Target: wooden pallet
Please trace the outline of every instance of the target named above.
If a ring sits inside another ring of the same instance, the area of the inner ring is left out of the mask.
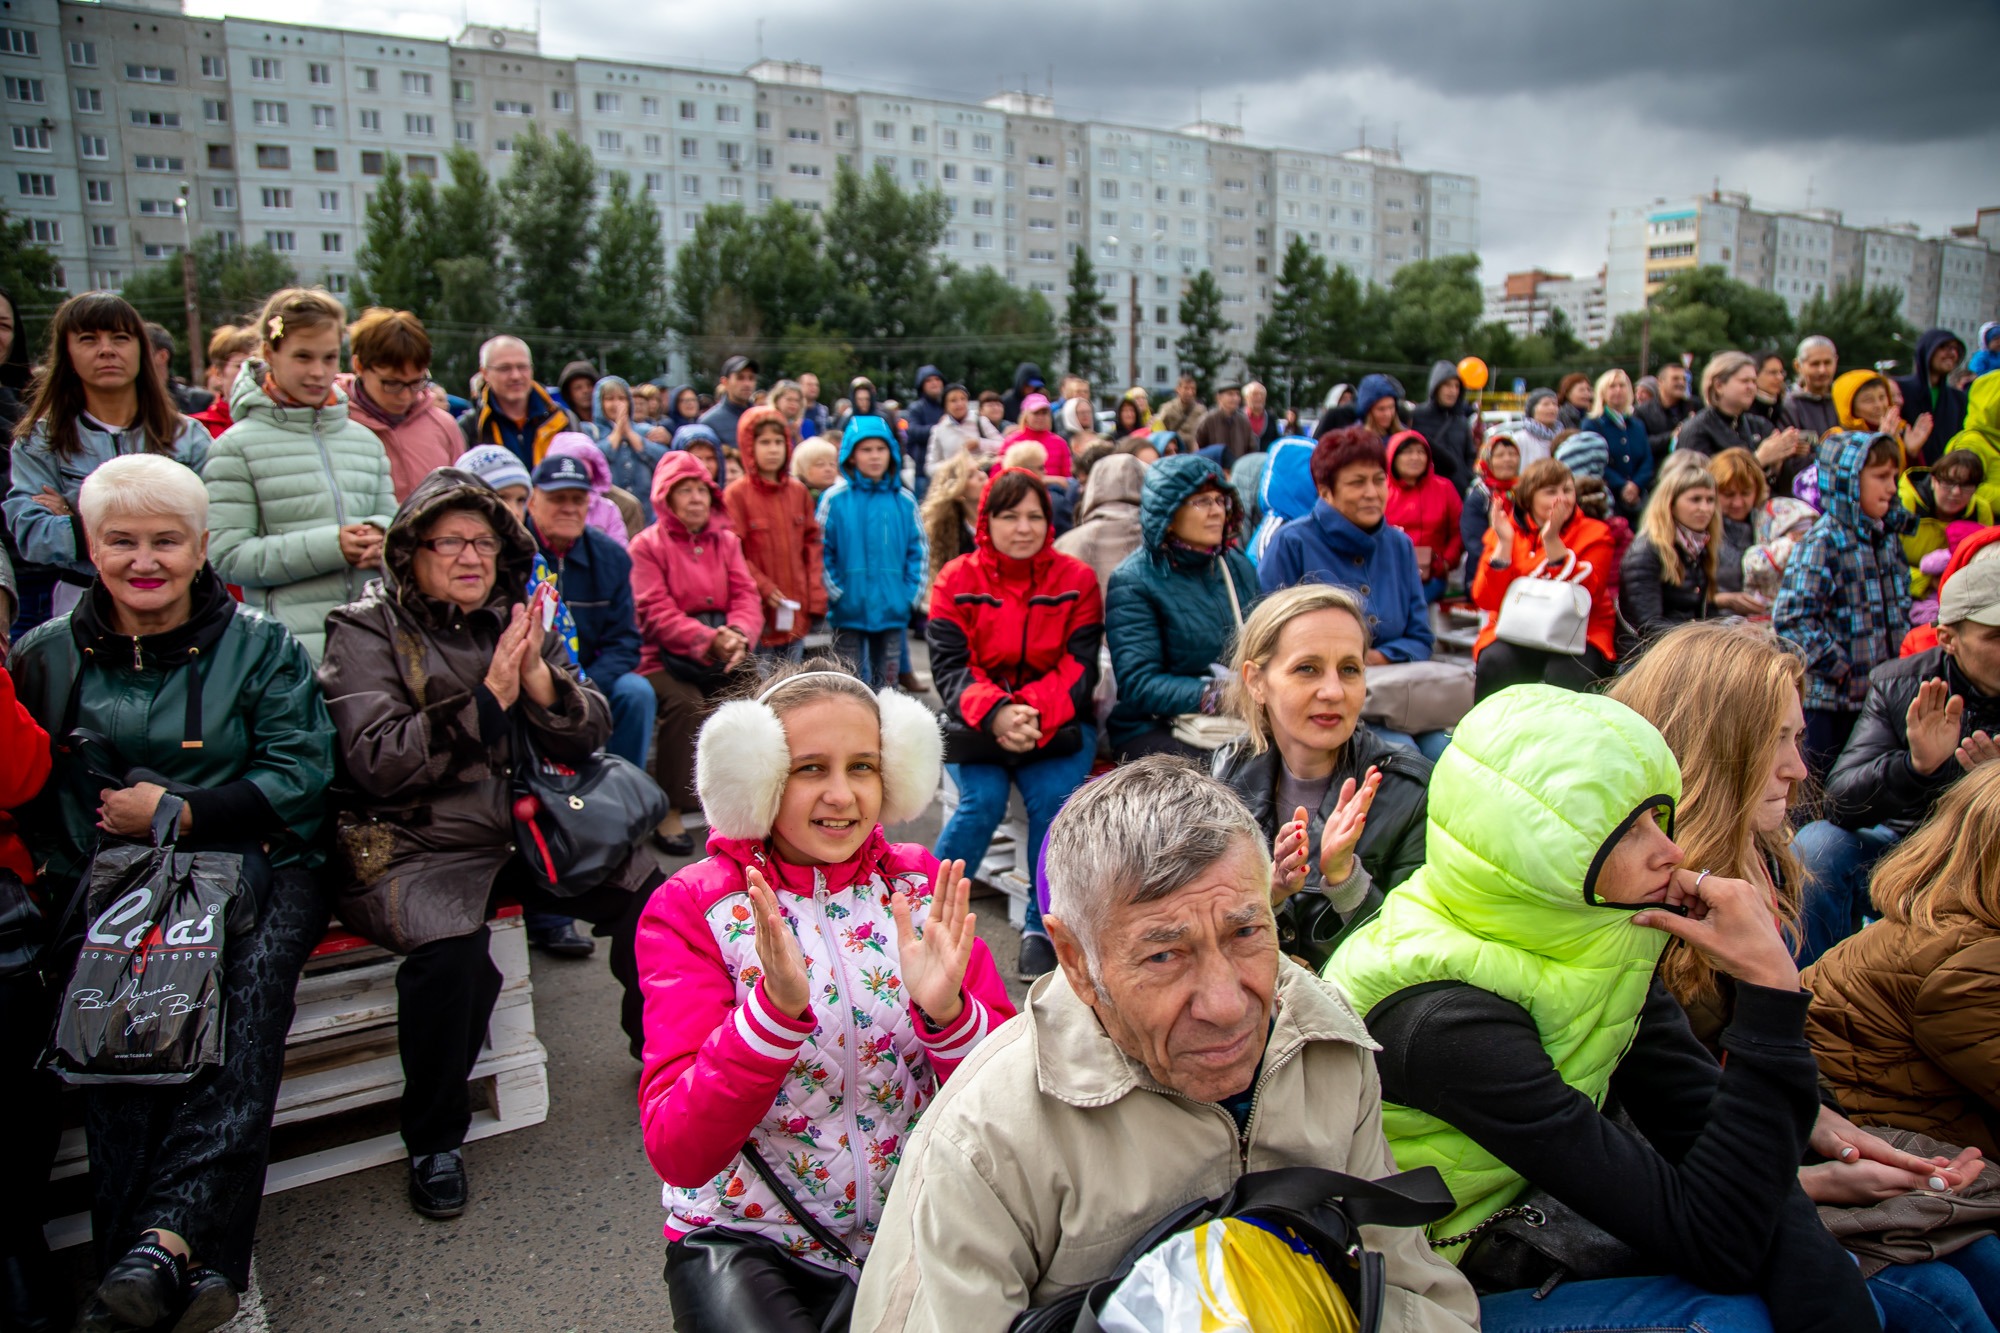
[[[273,1122],[280,1126],[318,1119],[393,1100],[401,1095],[403,1078],[396,1038],[396,957],[338,929],[313,954],[297,987],[295,1017],[288,1032],[285,1066]],[[467,1138],[473,1140],[541,1123],[548,1114],[547,1052],[536,1035],[526,934],[519,907],[509,907],[490,924],[490,954],[503,979],[484,1048],[471,1073],[475,1110]],[[275,1193],[400,1160],[407,1155],[399,1135],[392,1132],[269,1163],[264,1192]],[[50,1178],[62,1180],[88,1170],[85,1134],[80,1126],[65,1131]],[[88,1212],[51,1220],[45,1228],[51,1247],[60,1248],[90,1239]]]

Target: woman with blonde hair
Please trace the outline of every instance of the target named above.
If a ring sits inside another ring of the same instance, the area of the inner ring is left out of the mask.
[[[1233,653],[1226,706],[1246,727],[1246,736],[1217,750],[1211,772],[1234,790],[1272,841],[1273,893],[1283,950],[1319,967],[1330,955],[1346,925],[1380,903],[1382,893],[1406,881],[1424,861],[1427,789],[1433,763],[1414,750],[1382,740],[1359,720],[1366,693],[1367,613],[1358,596],[1346,587],[1310,582],[1272,593],[1248,615]]]
[[[929,552],[926,586],[933,582],[945,563],[976,549],[978,510],[988,477],[988,461],[978,453],[959,453],[932,467],[929,488],[918,510]]]
[[[1613,367],[1595,380],[1591,413],[1582,421],[1581,430],[1600,434],[1607,443],[1609,455],[1604,479],[1620,512],[1630,519],[1637,518],[1653,482],[1655,464],[1645,422],[1634,414],[1634,392],[1626,371]]]
[[[1671,455],[1642,514],[1639,532],[1621,561],[1621,611],[1643,641],[1679,625],[1709,617],[1717,559],[1722,537],[1715,478],[1699,458],[1690,456],[1684,462]]]

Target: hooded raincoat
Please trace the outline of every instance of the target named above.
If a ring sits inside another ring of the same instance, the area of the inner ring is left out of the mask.
[[[1413,546],[1429,550],[1429,570],[1419,569],[1420,576],[1441,580],[1458,565],[1464,553],[1461,532],[1462,504],[1457,488],[1436,470],[1436,451],[1417,430],[1398,433],[1388,445],[1388,498],[1384,518],[1410,538]],[[1424,473],[1412,484],[1406,484],[1394,469],[1398,455],[1408,449],[1422,449],[1426,456]]]
[[[646,439],[648,429],[635,424],[634,431],[642,443],[636,448],[622,438],[615,446],[610,443],[612,424],[603,411],[603,394],[606,388],[625,386],[625,381],[616,376],[604,376],[593,389],[593,420],[590,435],[610,463],[610,485],[626,492],[638,502],[644,521],[642,526],[651,524],[655,517],[650,500],[652,475],[660,460],[668,451],[668,444]],[[670,438],[674,427],[669,424],[665,427]]]
[[[1427,399],[1412,412],[1412,426],[1431,445],[1432,463],[1436,473],[1462,497],[1472,481],[1477,451],[1476,412],[1464,392],[1455,364],[1441,359],[1433,365],[1429,376]],[[1449,383],[1460,383],[1460,396],[1452,406],[1446,407],[1439,402],[1440,390]]]
[[[823,536],[824,575],[831,623],[837,628],[877,632],[906,626],[927,572],[926,544],[914,497],[900,483],[901,450],[892,429],[878,416],[856,416],[844,430],[838,458],[841,480],[821,496],[816,514]],[[881,478],[863,477],[852,458],[858,443],[869,438],[884,441],[890,453],[889,467]]]
[[[1979,455],[1984,467],[1984,479],[1975,495],[2000,516],[2000,372],[1989,372],[1974,381],[1968,392],[1964,427],[1947,441],[1945,451],[1964,449]]]
[[[732,527],[742,540],[745,560],[763,603],[766,625],[760,644],[779,649],[804,638],[816,618],[826,613],[827,597],[823,574],[822,535],[809,491],[790,473],[794,440],[782,414],[772,407],[754,407],[743,415],[738,426],[738,447],[746,466],[745,475],[725,488],[723,499]],[[758,428],[768,421],[786,428],[785,460],[774,483],[766,480],[756,466],[754,444]],[[776,623],[781,598],[798,604],[790,627],[780,630]]]
[[[1102,459],[1091,469],[1075,525],[1055,541],[1056,551],[1083,561],[1096,573],[1101,593],[1107,586],[1113,570],[1141,545],[1140,502],[1148,466],[1130,454],[1112,454]]]
[[[665,458],[654,473],[652,500],[658,519],[631,544],[637,622],[644,642],[638,671],[647,676],[666,669],[663,653],[703,661],[719,627],[727,623],[755,644],[763,628],[762,600],[743,554],[742,542],[725,520],[723,494],[695,456],[683,450]],[[670,497],[675,486],[692,479],[706,484],[711,494],[711,515],[701,532],[691,532],[671,508]]]
[[[1961,366],[1965,361],[1964,341],[1947,329],[1933,327],[1920,336],[1916,348],[1912,373],[1897,380],[1903,396],[1901,419],[1909,424],[1925,413],[1932,415],[1932,430],[1926,443],[1924,461],[1935,462],[1941,455],[1941,446],[1964,429],[1967,413],[1967,393],[1945,382],[1933,383],[1930,367],[1932,358],[1940,347],[1957,346]]]

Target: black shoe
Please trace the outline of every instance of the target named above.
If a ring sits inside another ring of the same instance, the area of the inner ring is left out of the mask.
[[[1043,934],[1027,934],[1022,937],[1017,964],[1017,978],[1024,982],[1031,982],[1054,970],[1057,965],[1056,954],[1048,937]]]
[[[670,856],[681,857],[690,857],[694,849],[691,835],[684,831],[678,834],[670,835],[661,833],[656,830],[652,836],[655,844],[664,852]]]
[[[0,1259],[0,1328],[27,1333],[68,1333],[74,1318],[74,1306],[68,1283],[59,1275],[45,1248],[34,1255],[8,1255]]]
[[[545,952],[558,957],[582,959],[592,956],[595,948],[594,941],[577,933],[573,921],[565,921],[561,926],[546,929],[530,931],[530,943]]]
[[[436,1219],[455,1218],[464,1212],[468,1198],[468,1186],[460,1149],[410,1158],[409,1195],[414,1208],[424,1216]]]
[[[179,1318],[172,1326],[172,1333],[209,1333],[235,1317],[239,1308],[239,1296],[228,1279],[213,1269],[197,1268],[189,1275],[187,1302]]]
[[[181,1307],[185,1282],[184,1261],[157,1242],[143,1240],[110,1266],[96,1291],[96,1298],[109,1312],[128,1325],[148,1330]]]

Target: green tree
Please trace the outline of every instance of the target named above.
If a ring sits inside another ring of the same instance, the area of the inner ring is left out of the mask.
[[[386,156],[383,177],[364,211],[364,239],[355,260],[359,271],[353,292],[358,305],[413,310],[421,315],[431,310],[439,294],[433,248],[439,231],[436,191],[427,177],[406,177],[401,160],[393,153]]]
[[[1649,365],[1640,368],[1648,373],[1664,362],[1690,353],[1698,365],[1720,350],[1731,348],[1750,350],[1781,345],[1788,340],[1793,325],[1783,298],[1731,279],[1720,266],[1707,266],[1674,274],[1650,300],[1648,311],[1620,314],[1602,350],[1606,360],[1637,366],[1644,326],[1650,316]]]
[[[782,201],[753,216],[740,205],[710,205],[702,214],[693,237],[677,253],[667,295],[666,324],[690,358],[697,378],[708,378],[729,354],[750,349],[763,350],[766,372],[792,375],[810,370],[835,383],[812,348],[825,336],[822,326],[826,313],[829,273],[820,251],[821,237],[815,214]],[[852,375],[852,348],[843,346],[831,353],[843,377]]]
[[[1095,386],[1107,385],[1115,373],[1112,363],[1114,340],[1096,271],[1086,246],[1078,243],[1069,272],[1069,291],[1064,317],[1064,363],[1069,373],[1081,375]],[[1005,380],[1007,372],[1003,371],[1000,379]]]
[[[969,272],[948,268],[938,305],[938,328],[962,337],[952,352],[936,355],[934,362],[947,371],[947,379],[980,386],[1009,383],[1015,365],[1024,360],[1050,365],[1064,340],[1049,303],[1041,294],[1015,286],[989,266]],[[1089,374],[1071,361],[1071,369],[1080,374]],[[1105,381],[1100,378],[1092,381],[1100,387]]]
[[[514,312],[539,364],[553,369],[566,360],[588,353],[587,288],[593,237],[595,166],[591,154],[560,130],[551,139],[532,122],[515,139],[512,165],[502,184],[501,226],[511,251]]]
[[[1799,336],[1818,334],[1833,340],[1842,367],[1868,367],[1882,361],[1897,361],[1906,366],[1913,360],[1918,330],[1901,315],[1903,295],[1896,287],[1881,286],[1865,291],[1859,282],[1837,286],[1829,298],[1816,294],[1803,303],[1795,324]]]
[[[491,178],[473,151],[455,146],[446,157],[448,181],[437,190],[434,233],[426,246],[434,258],[436,295],[433,306],[420,312],[433,341],[432,376],[454,389],[465,390],[476,367],[477,346],[500,329],[509,303],[501,251],[500,207]]]
[[[587,286],[586,324],[600,337],[605,371],[642,379],[657,373],[663,359],[666,330],[666,268],[663,233],[658,213],[646,199],[634,195],[629,174],[614,170],[594,227],[593,251]]]
[[[226,244],[222,235],[212,234],[195,242],[197,301],[205,338],[224,323],[249,322],[272,292],[299,283],[299,274],[283,256],[265,247]],[[176,261],[146,267],[123,285],[122,294],[146,318],[162,324],[175,334],[177,361],[187,357],[183,265]]]
[[[1559,306],[1551,309],[1539,333],[1548,343],[1553,356],[1559,360],[1573,359],[1586,350],[1583,341],[1578,335],[1565,309]]]
[[[1178,313],[1184,332],[1174,345],[1180,368],[1193,374],[1197,383],[1197,392],[1206,402],[1226,362],[1228,353],[1221,340],[1229,325],[1222,312],[1222,293],[1210,270],[1204,268],[1190,283],[1180,299]]]
[[[1480,321],[1484,300],[1477,281],[1478,259],[1473,255],[1457,255],[1439,259],[1413,261],[1398,269],[1388,287],[1385,324],[1389,354],[1378,359],[1398,361],[1415,366],[1427,366],[1438,359],[1458,359]]]
[[[926,353],[921,343],[937,328],[940,266],[933,252],[943,235],[947,210],[943,195],[935,190],[904,192],[884,165],[878,165],[865,178],[843,159],[837,166],[831,200],[824,214],[824,255],[831,272],[827,325],[853,337],[874,380],[884,387],[907,382]]]
[[[0,287],[12,296],[19,325],[13,335],[24,344],[30,362],[38,356],[46,323],[66,295],[60,281],[62,270],[56,254],[32,240],[28,222],[12,220],[4,206],[0,206]]]
[[[1259,329],[1254,347],[1247,360],[1248,374],[1264,383],[1278,409],[1313,407],[1329,382],[1328,296],[1332,278],[1325,260],[1302,239],[1294,236],[1282,259],[1271,312]]]

